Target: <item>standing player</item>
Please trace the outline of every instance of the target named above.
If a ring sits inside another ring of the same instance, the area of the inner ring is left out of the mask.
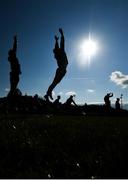
[[[13,48],[9,50],[8,54],[9,56],[8,55],[8,60],[10,63],[11,70],[10,75],[10,91],[8,95],[11,96],[13,96],[15,94],[19,80],[19,76],[21,73],[20,65],[18,61],[18,58],[16,57],[17,45],[17,38],[18,37],[14,36]]]

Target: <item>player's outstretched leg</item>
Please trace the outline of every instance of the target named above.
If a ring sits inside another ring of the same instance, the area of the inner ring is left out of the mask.
[[[49,87],[47,93],[48,96],[52,99],[53,99],[52,94],[52,93],[53,90],[56,86],[62,79],[65,75],[66,73],[66,69],[57,68],[56,72],[55,77],[52,83]]]

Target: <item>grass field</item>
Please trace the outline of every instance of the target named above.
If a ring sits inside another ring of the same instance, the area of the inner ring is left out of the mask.
[[[128,117],[98,117],[94,116],[90,117],[82,116],[64,116],[42,115],[15,115],[0,115],[0,178],[128,178]]]

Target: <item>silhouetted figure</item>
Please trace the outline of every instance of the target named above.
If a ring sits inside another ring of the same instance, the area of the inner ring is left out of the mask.
[[[45,94],[44,99],[47,104],[51,103],[51,102],[48,97],[48,95],[46,95]]]
[[[72,94],[66,101],[65,103],[66,107],[70,107],[72,103],[76,106],[77,106],[77,105],[73,99],[74,96]]]
[[[8,55],[8,60],[10,63],[11,70],[10,75],[10,91],[8,95],[9,96],[13,96],[15,94],[19,80],[19,76],[21,73],[20,65],[16,56],[17,46],[17,38],[18,37],[14,36],[13,48],[9,50]]]
[[[56,35],[55,38],[55,48],[53,50],[54,56],[57,62],[58,67],[56,71],[56,73],[54,79],[52,83],[49,87],[47,91],[47,95],[52,99],[53,99],[52,96],[52,92],[55,87],[62,79],[65,75],[66,73],[66,69],[68,64],[68,60],[65,52],[65,41],[63,31],[60,27],[59,31],[61,35],[60,47],[59,48],[58,39],[59,39]]]
[[[118,98],[116,99],[115,108],[116,110],[120,110],[120,98]]]
[[[58,94],[57,99],[56,98],[54,102],[53,102],[56,107],[58,107],[60,105],[60,101],[59,103],[61,96],[59,95]]]
[[[86,102],[84,105],[84,111],[87,112],[87,111],[88,106]]]
[[[105,105],[107,109],[110,109],[111,107],[111,103],[110,98],[113,97],[113,93],[107,93],[107,94],[104,98]]]

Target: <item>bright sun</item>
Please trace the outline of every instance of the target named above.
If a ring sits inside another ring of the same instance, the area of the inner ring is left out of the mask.
[[[92,58],[97,52],[98,46],[96,42],[92,39],[91,40],[90,34],[88,38],[88,39],[83,40],[83,43],[82,41],[80,47],[79,52],[80,50],[79,54],[80,60],[79,58],[80,65],[90,65]]]

